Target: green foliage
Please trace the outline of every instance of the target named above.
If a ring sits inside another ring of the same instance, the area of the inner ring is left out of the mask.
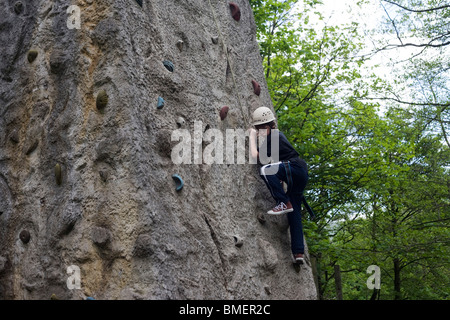
[[[371,299],[373,292],[366,287],[368,265],[380,266],[382,283],[379,299],[449,299],[449,256],[450,187],[450,147],[445,141],[445,130],[429,130],[430,116],[435,122],[437,113],[445,120],[446,109],[440,104],[422,108],[415,104],[400,107],[389,100],[379,100],[384,103],[368,103],[366,98],[373,93],[399,92],[400,83],[414,92],[415,87],[409,82],[388,83],[374,76],[362,76],[365,61],[358,57],[363,41],[354,22],[339,26],[325,25],[320,30],[309,24],[312,19],[323,19],[318,10],[321,1],[284,0],[251,0],[257,26],[259,43],[269,89],[278,119],[278,125],[309,165],[310,180],[307,192],[308,199],[319,218],[317,222],[305,221],[305,232],[311,255],[316,258],[320,297],[324,299],[335,299],[333,268],[337,263],[341,266],[344,299]],[[414,75],[426,77],[426,70],[442,70],[443,65],[436,61],[422,61]],[[444,77],[433,79],[443,88],[446,83]]]

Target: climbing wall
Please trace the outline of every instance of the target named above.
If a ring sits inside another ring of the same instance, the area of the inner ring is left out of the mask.
[[[201,131],[217,129],[225,134],[227,129],[248,129],[251,112],[260,106],[271,106],[255,35],[255,26],[250,5],[247,0],[237,0],[233,3],[223,0],[116,0],[31,1],[1,0],[0,13],[0,209],[0,299],[85,299],[89,297],[96,299],[316,299],[316,291],[309,261],[299,270],[292,265],[287,217],[261,217],[274,203],[259,176],[255,164],[174,164],[170,153],[176,143],[170,140],[174,130],[185,129],[194,134],[194,122],[201,123]],[[73,11],[67,11],[70,5],[78,6],[81,20],[78,28],[73,28]]]

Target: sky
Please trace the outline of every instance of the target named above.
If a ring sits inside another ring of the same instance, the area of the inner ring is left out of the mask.
[[[388,41],[391,44],[400,44],[394,32],[389,34],[383,33],[374,33],[373,30],[379,29],[387,17],[386,13],[379,0],[371,0],[359,7],[356,0],[322,0],[323,5],[318,5],[316,9],[321,12],[324,19],[321,21],[313,15],[310,18],[310,24],[316,24],[319,31],[325,25],[340,25],[355,22],[359,23],[359,33],[364,35],[365,45],[363,51],[359,54],[366,54],[372,52],[375,48],[375,43],[380,40]],[[416,48],[409,47],[399,49],[387,50],[381,51],[372,56],[370,60],[365,62],[365,66],[367,71],[360,70],[363,76],[365,71],[368,75],[374,73],[380,78],[390,82],[393,78],[393,74],[400,74],[394,70],[404,69],[406,65],[399,63],[390,63],[405,60],[421,50]],[[391,5],[385,4],[385,8],[391,17],[395,20],[397,16],[395,11],[396,7]],[[297,10],[302,10],[303,1],[299,1]],[[405,96],[409,96],[410,92],[404,91]]]
[[[379,1],[373,0],[361,7],[357,6],[355,0],[322,0],[323,4],[317,8],[322,14],[325,20],[312,19],[311,23],[316,23],[319,27],[324,25],[325,23],[329,25],[336,25],[354,22],[359,23],[359,27],[360,33],[364,34],[367,33],[366,39],[366,46],[365,53],[371,52],[374,48],[374,42],[382,38],[387,39],[387,34],[375,34],[369,35],[370,32],[379,28],[382,22],[387,17]],[[392,57],[398,58],[399,53],[394,53],[395,50],[388,52],[381,52],[374,57],[373,64],[380,64],[384,65],[378,72],[385,75],[391,74],[392,70],[388,69],[384,62],[388,61]],[[404,52],[400,55],[409,56],[410,52]],[[389,39],[394,43],[396,42],[395,36],[394,38]]]

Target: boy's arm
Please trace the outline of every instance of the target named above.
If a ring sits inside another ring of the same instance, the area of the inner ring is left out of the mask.
[[[254,129],[252,128],[248,130],[250,130],[249,137],[250,150],[251,156],[255,159],[259,159],[259,153],[257,149],[257,131]]]

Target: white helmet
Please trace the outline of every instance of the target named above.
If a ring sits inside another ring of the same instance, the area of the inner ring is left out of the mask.
[[[275,120],[274,114],[272,112],[269,108],[265,107],[259,107],[254,111],[253,116],[253,124],[254,126],[263,124],[268,123]]]

